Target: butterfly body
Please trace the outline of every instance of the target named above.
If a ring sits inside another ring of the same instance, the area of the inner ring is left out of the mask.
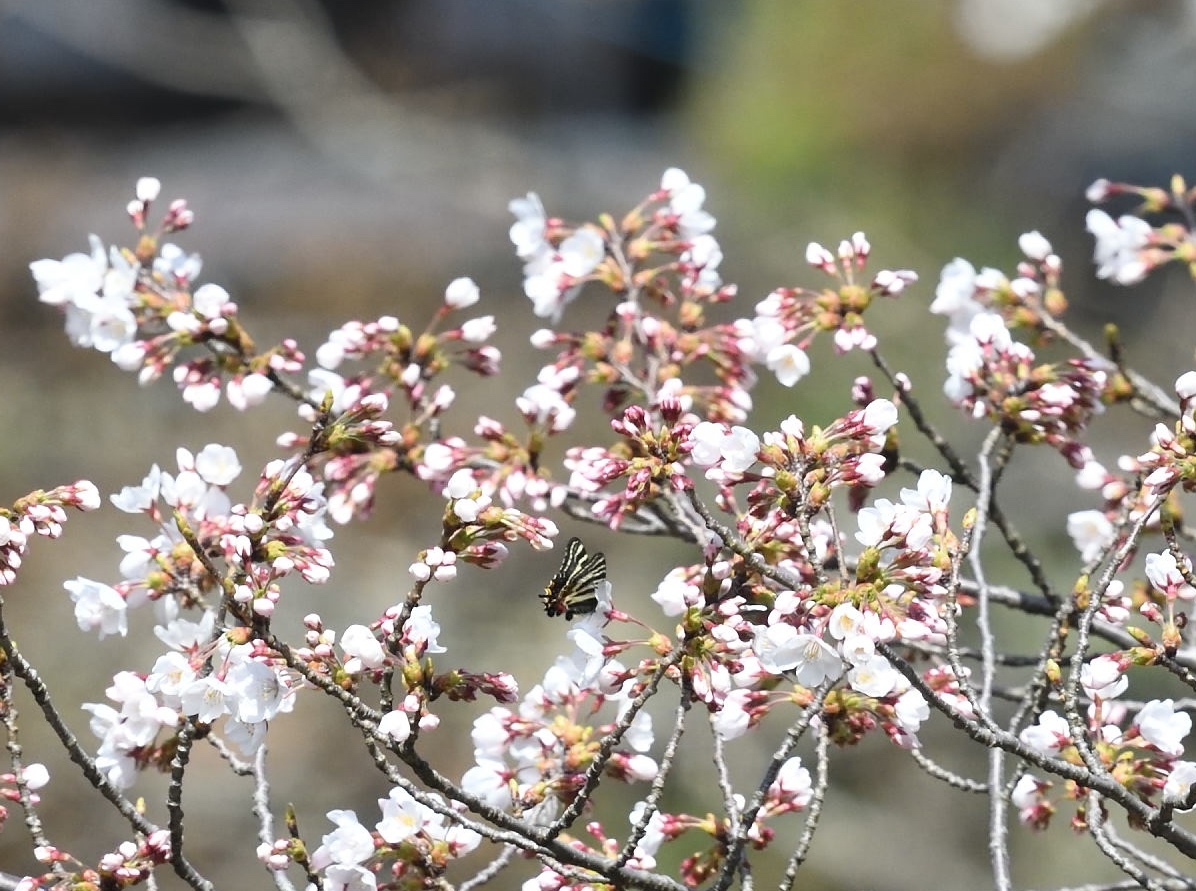
[[[575,616],[593,613],[599,605],[598,586],[605,581],[606,561],[603,553],[588,554],[579,538],[573,537],[567,543],[564,558],[561,565],[540,596],[546,612],[550,617],[562,615],[569,621]]]

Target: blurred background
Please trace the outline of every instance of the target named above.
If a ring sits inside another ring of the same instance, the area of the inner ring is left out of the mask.
[[[0,501],[83,476],[107,493],[140,481],[153,462],[173,471],[176,446],[237,445],[246,470],[240,497],[246,499],[277,434],[300,426],[282,399],[246,417],[223,405],[202,418],[183,405],[169,380],[143,389],[99,354],[70,349],[56,311],[38,303],[28,263],[86,249],[88,232],[122,245],[132,240],[123,208],[139,175],[161,177],[164,199],[187,197],[198,221],[178,242],[206,258],[202,279],[228,288],[260,345],[293,335],[310,354],[344,320],[392,314],[420,326],[455,276],[473,276],[499,322],[505,374],[493,381],[456,380],[461,400],[449,421],[465,433],[481,411],[514,421],[513,400],[544,359],[525,346],[535,328],[508,235],[507,200],[534,189],[551,214],[577,221],[624,212],[656,187],[665,167],[680,166],[705,187],[725,256],[723,279],[740,283],[743,315],[776,285],[822,285],[802,260],[809,240],[832,244],[862,228],[875,246],[873,267],[915,268],[922,282],[875,316],[890,361],[909,372],[938,422],[955,425],[964,450],[984,433],[933,400],[943,380],[942,320],[926,315],[940,268],[955,256],[1013,271],[1019,233],[1039,228],[1065,260],[1071,324],[1091,338],[1108,319],[1124,326],[1130,362],[1167,385],[1193,362],[1191,279],[1166,273],[1133,290],[1115,290],[1093,280],[1082,191],[1096,177],[1165,186],[1172,172],[1196,175],[1196,3],[1177,0],[931,0],[785,3],[778,0],[479,0],[312,2],[301,0],[0,0],[0,430]],[[985,816],[977,801],[946,793],[882,738],[832,756],[838,784],[799,886],[805,889],[948,889],[988,884]],[[9,623],[91,749],[82,701],[100,702],[112,671],[148,668],[158,653],[148,614],[135,617],[129,638],[98,641],[77,632],[63,579],[118,579],[117,533],[153,534],[112,509],[70,519],[65,543],[35,542],[18,585],[5,593]],[[514,669],[525,690],[566,646],[564,623],[545,621],[535,598],[558,558],[519,552],[499,574],[468,573],[436,593],[446,662],[478,670]],[[407,564],[438,533],[441,504],[408,480],[387,480],[376,517],[331,542],[339,567],[325,589],[296,591],[280,624],[294,632],[304,612],[318,609],[333,626],[374,616],[407,590]],[[388,787],[341,728],[336,711],[309,695],[271,731],[276,811],[294,800],[307,838],[317,844],[330,807],[354,807],[368,825]],[[222,888],[267,887],[255,859],[248,781],[230,778],[209,749],[198,751],[187,802],[191,859]],[[92,862],[126,835],[27,719],[26,757],[52,766],[43,812],[53,841]],[[1066,511],[1096,506],[1070,486],[1071,471],[1051,454],[1012,467],[1010,510],[1045,553],[1059,548],[1058,584],[1068,585],[1078,563],[1062,530]],[[851,377],[871,372],[862,356],[832,363],[824,342],[814,354],[815,374],[789,390],[765,383],[757,399],[761,417],[827,422],[845,409]],[[1015,884],[1036,887],[1112,878],[1062,826],[1044,837],[1013,830]],[[609,555],[618,603],[643,607],[666,565],[693,559],[682,546],[624,538],[562,522]],[[449,709],[435,745],[441,770],[456,777],[471,763],[470,723],[476,709]],[[0,870],[32,871],[23,824],[14,812],[0,839]],[[692,798],[671,801],[673,809],[706,813],[712,773],[700,757],[680,771]],[[983,761],[953,745],[949,727],[926,732],[929,754],[977,777]],[[734,747],[736,777],[748,783],[783,727]],[[1101,458],[1143,449],[1143,432],[1107,427]],[[761,863],[760,881],[770,880],[800,832],[797,820],[778,823],[777,859]],[[136,788],[162,823],[160,777]],[[491,887],[514,889],[535,870],[517,863]]]

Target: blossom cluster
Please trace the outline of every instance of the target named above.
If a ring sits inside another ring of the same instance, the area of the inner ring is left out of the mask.
[[[394,786],[386,798],[378,800],[381,817],[372,832],[360,822],[354,810],[340,809],[329,812],[328,817],[337,827],[322,837],[322,844],[310,855],[309,866],[323,876],[327,888],[375,888],[376,872],[388,870],[394,880],[414,884],[428,881],[441,873],[449,860],[471,853],[482,842],[479,835],[452,822],[400,786]],[[270,869],[283,870],[290,864],[293,855],[286,840],[259,846],[258,855]]]
[[[100,508],[101,500],[97,487],[89,481],[81,480],[72,484],[60,486],[48,491],[35,491],[20,499],[10,508],[0,509],[0,587],[15,583],[31,535],[55,539],[63,535],[63,525],[69,518],[65,508],[70,507],[83,511],[91,511]]]
[[[207,412],[225,395],[242,412],[273,396],[294,402],[300,427],[282,435],[247,497],[236,500],[242,464],[232,448],[178,449],[175,472],[158,468],[110,499],[118,510],[150,521],[152,533],[119,535],[119,582],[66,581],[81,631],[126,637],[129,610],[150,605],[164,652],[148,669],[120,671],[99,703],[86,703],[97,751],[71,750],[119,798],[149,769],[179,772],[189,746],[208,740],[246,774],[271,732],[316,693],[336,701],[390,787],[372,829],[347,807],[326,814],[334,827],[312,846],[295,816],[284,839],[264,817],[257,859],[279,875],[296,867],[327,889],[437,886],[456,860],[492,850],[495,875],[517,850],[540,859],[525,889],[730,886],[748,855],[786,839],[776,821],[796,814],[812,836],[829,778],[827,747],[863,744],[878,731],[956,787],[969,783],[930,761],[924,730],[934,710],[1020,764],[1015,777],[990,775],[987,795],[1008,798],[1025,824],[1044,829],[1065,805],[1077,826],[1113,804],[1185,853],[1190,841],[1169,820],[1196,803],[1196,763],[1183,758],[1192,720],[1173,697],[1129,702],[1129,668],[1163,666],[1183,686],[1196,687],[1188,614],[1196,586],[1179,499],[1196,487],[1196,370],[1178,376],[1175,404],[1064,326],[1063,265],[1042,233],[1025,233],[1014,276],[958,258],[944,266],[929,311],[948,317],[943,394],[993,433],[975,469],[960,459],[923,411],[910,373],[890,371],[868,315],[910,297],[919,276],[907,269],[870,269],[872,246],[862,232],[804,253],[821,286],[781,285],[737,315],[738,287],[722,280],[722,255],[704,188],[675,167],[627,214],[574,224],[549,215],[534,192],[510,202],[512,239],[532,314],[551,323],[531,339],[550,358],[506,406],[456,427],[454,374],[493,379],[501,368],[495,315],[464,316],[482,297],[472,278],[453,279],[427,323],[392,315],[341,324],[308,356],[292,338],[259,349],[221,286],[197,283],[202,262],[166,240],[193,222],[185,201],[172,201],[155,229],[147,222],[161,185],[146,177],[128,207],[137,242],[30,264],[42,302],[61,308],[72,343],[101,351],[145,385],[170,372],[188,405]],[[440,622],[440,592],[503,568],[516,548],[554,549],[560,513],[619,531],[665,534],[693,545],[693,558],[661,571],[646,607],[605,579],[573,579],[564,650],[524,693],[511,673],[465,667]],[[323,585],[333,576],[332,531],[369,515],[386,474],[401,474],[439,494],[444,508],[410,561],[408,585],[383,611],[336,628],[311,612],[295,644],[279,635],[291,584]],[[1071,592],[1055,591],[1037,552],[994,501],[999,474],[1014,451],[1043,446],[1059,452],[1103,505],[1066,518],[1081,561]],[[1178,179],[1169,192],[1101,181],[1092,200],[1138,195],[1141,216],[1090,212],[1098,275],[1126,285],[1168,261],[1191,262],[1191,194]],[[832,355],[866,354],[883,376],[854,380],[851,408],[819,425],[792,413],[773,426],[755,423],[754,391],[763,370],[791,388],[810,375],[820,334]],[[29,536],[59,537],[67,507],[99,508],[99,491],[84,481],[28,496],[0,513],[0,584],[14,584]],[[1035,597],[1054,618],[1029,682],[1003,684],[988,611],[998,601],[1025,605]],[[686,813],[671,797],[692,706],[709,716],[722,788],[709,813]],[[130,804],[136,838],[74,878],[129,883],[167,861],[198,888],[183,854]],[[1088,428],[1101,410],[1145,406],[1159,421],[1141,453],[1104,465]],[[489,699],[473,718],[473,762],[456,782],[431,755],[447,707]],[[740,740],[770,720],[790,730],[746,795],[728,777]],[[997,528],[1037,590],[997,591],[977,568],[988,528]],[[591,443],[574,439],[581,393],[593,389],[610,432]],[[563,321],[583,289],[606,319],[595,331],[569,331]],[[947,472],[902,457],[898,428],[924,436]],[[611,822],[603,796],[612,783],[635,785],[637,805]],[[13,770],[11,799],[32,810],[44,776]],[[47,887],[68,871],[69,855],[40,846],[56,873],[27,878],[22,889]],[[663,734],[649,701],[672,696],[678,717]],[[1007,723],[989,705],[995,693],[1021,704]],[[962,647],[961,628],[975,621],[982,646]],[[1135,558],[1154,535],[1162,537],[1135,578]],[[1045,363],[1037,351],[1064,345],[1075,355]],[[666,845],[678,880],[657,875]],[[1171,213],[1182,219],[1155,225],[1145,216]]]

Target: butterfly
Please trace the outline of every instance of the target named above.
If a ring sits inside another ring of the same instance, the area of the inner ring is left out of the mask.
[[[588,554],[579,538],[573,536],[567,544],[563,562],[540,596],[547,614],[551,617],[563,614],[568,621],[576,615],[586,615],[594,612],[600,603],[596,588],[605,581],[606,561],[603,553]]]

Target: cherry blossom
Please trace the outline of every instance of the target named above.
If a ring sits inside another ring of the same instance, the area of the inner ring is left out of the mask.
[[[1183,740],[1191,732],[1192,719],[1187,713],[1175,710],[1173,699],[1151,700],[1139,711],[1134,720],[1134,725],[1145,740],[1165,754],[1176,757],[1182,754],[1184,750]]]

